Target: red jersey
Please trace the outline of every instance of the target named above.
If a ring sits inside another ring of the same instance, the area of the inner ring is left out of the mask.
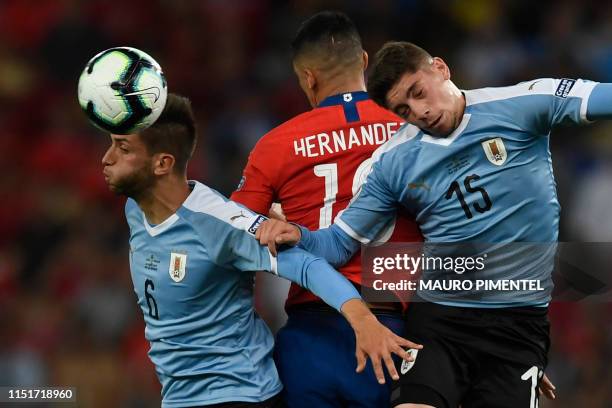
[[[391,138],[402,123],[401,119],[370,100],[366,92],[354,92],[331,96],[324,100],[317,108],[299,115],[275,128],[262,137],[251,152],[239,186],[230,198],[256,212],[267,214],[273,202],[279,202],[288,221],[302,225],[312,230],[328,227],[339,212],[346,207],[367,176],[371,168],[371,155],[381,145]],[[422,237],[416,223],[408,217],[399,217],[391,240],[406,242],[421,242]],[[361,283],[361,262],[359,253],[338,270],[356,285]],[[317,296],[293,283],[285,306],[318,300]]]

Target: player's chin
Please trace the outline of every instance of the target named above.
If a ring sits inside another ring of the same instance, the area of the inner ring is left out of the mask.
[[[124,194],[124,190],[121,186],[114,183],[108,178],[105,178],[106,183],[109,190],[116,195],[122,195]]]
[[[452,133],[453,129],[451,125],[447,123],[441,122],[434,127],[429,130],[429,134],[430,134],[437,137],[446,137],[450,135]]]

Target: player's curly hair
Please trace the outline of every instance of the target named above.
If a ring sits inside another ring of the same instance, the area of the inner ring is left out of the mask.
[[[172,154],[175,159],[175,171],[181,174],[185,173],[187,168],[187,164],[194,152],[197,140],[196,124],[190,100],[185,97],[170,93],[167,98],[166,104],[160,116],[153,125],[139,133],[150,154],[158,153],[162,152]]]
[[[426,51],[420,47],[410,42],[387,42],[383,46],[375,55],[368,79],[368,92],[371,99],[381,106],[387,107],[386,95],[400,79],[406,73],[413,73],[432,61],[432,56]]]

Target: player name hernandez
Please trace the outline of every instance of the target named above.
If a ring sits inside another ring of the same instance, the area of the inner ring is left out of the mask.
[[[304,137],[294,141],[294,152],[296,156],[311,157],[316,157],[328,154],[332,154],[351,149],[355,146],[370,145],[381,145],[391,138],[391,137],[403,123],[399,122],[390,122],[386,123],[377,123],[333,131],[329,133],[322,132],[317,134]]]

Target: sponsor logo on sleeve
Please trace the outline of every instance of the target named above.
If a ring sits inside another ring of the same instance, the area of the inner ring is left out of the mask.
[[[555,92],[555,96],[563,98],[566,98],[569,94],[576,81],[572,79],[561,79],[561,80]]]
[[[253,223],[248,227],[247,232],[253,235],[255,235],[255,234],[257,230],[260,226],[263,221],[267,220],[267,217],[260,215],[258,215],[255,219]]]

